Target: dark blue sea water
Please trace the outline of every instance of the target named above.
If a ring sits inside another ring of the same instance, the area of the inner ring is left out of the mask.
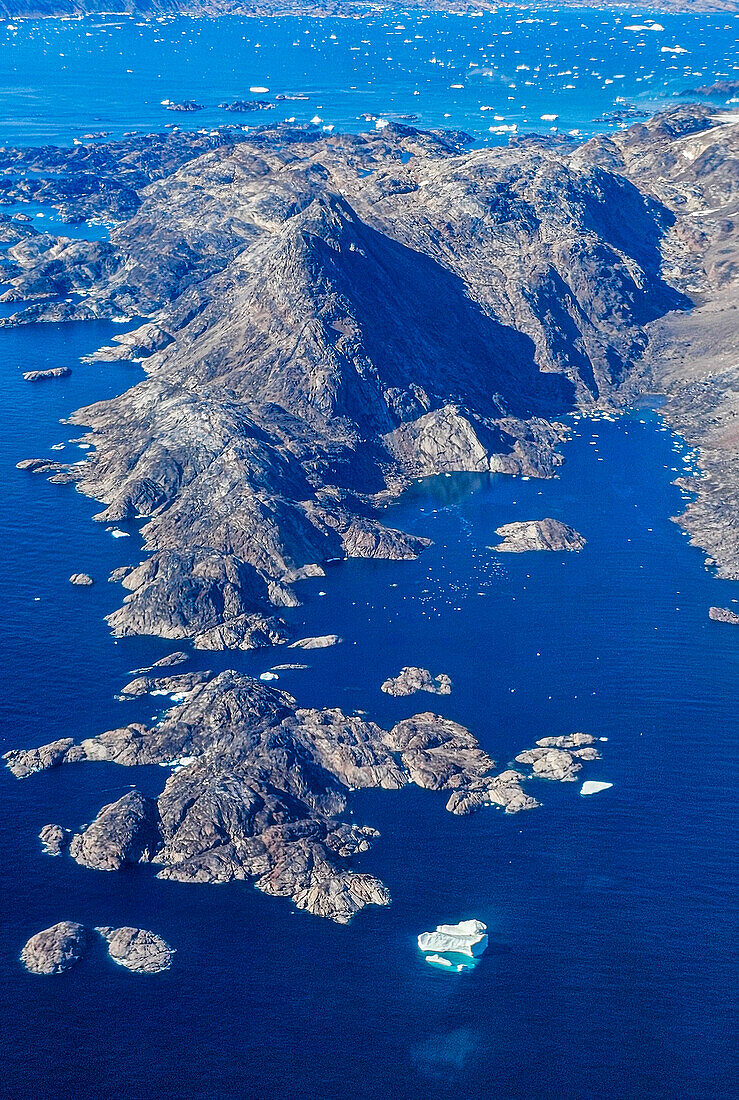
[[[672,519],[685,503],[672,481],[693,459],[650,410],[616,420],[575,420],[560,478],[546,482],[460,475],[421,482],[388,510],[388,522],[435,540],[416,563],[350,561],[299,587],[304,606],[289,613],[299,634],[340,633],[343,645],[307,654],[308,670],[282,673],[279,683],[305,704],[363,710],[384,725],[428,707],[468,725],[502,766],[541,736],[582,729],[607,739],[585,776],[614,783],[611,789],[586,800],[576,784],[533,784],[541,809],[512,817],[490,810],[461,820],[444,812],[444,797],[421,791],[359,793],[351,803],[356,819],[379,828],[383,836],[357,866],[379,875],[393,891],[393,906],[364,912],[346,929],[310,917],[243,884],[215,887],[158,882],[148,867],[107,875],[42,855],[37,833],[47,820],[77,828],[133,784],[155,796],[167,772],[82,764],[19,781],[0,769],[0,965],[2,1094],[11,1097],[378,1097],[731,1097],[737,1094],[732,1022],[737,978],[735,766],[739,631],[707,619],[710,604],[739,607],[739,585],[717,580]],[[107,23],[91,21],[18,25],[0,49],[4,138],[12,141],[68,140],[85,130],[147,128],[160,122],[159,98],[192,96],[213,103],[257,85],[312,94],[290,111],[353,127],[360,109],[419,113],[425,123],[449,122],[474,131],[480,103],[500,103],[505,118],[556,112],[567,129],[610,106],[619,72],[626,96],[648,103],[682,84],[686,65],[708,81],[729,70],[728,17],[658,18],[665,31],[626,32],[646,17],[572,12],[531,23],[504,12],[476,19],[410,17],[341,21]],[[122,596],[106,575],[142,556],[136,525],[120,540],[91,520],[100,507],[74,491],[14,469],[23,456],[85,457],[61,419],[80,406],[120,392],[143,376],[135,364],[83,365],[79,358],[109,341],[122,326],[94,323],[0,330],[1,606],[0,750],[95,733],[154,713],[157,700],[114,701],[130,671],[175,648],[156,639],[112,640],[103,621]],[[25,974],[17,955],[29,934],[61,919],[153,928],[178,949],[170,972],[140,977],[113,966],[100,948],[64,977],[46,980]],[[428,968],[415,947],[418,932],[473,915],[490,926],[491,946],[474,972],[454,976]],[[502,556],[490,550],[498,524],[547,515],[565,520],[589,539],[582,554]],[[378,686],[407,663],[452,675],[452,696],[391,699]],[[232,666],[258,674],[286,657],[277,653],[194,654],[186,668]],[[468,77],[484,39],[517,89]],[[579,63],[588,97],[571,95],[542,64],[548,52],[559,73]],[[51,365],[73,366],[66,380],[29,386],[20,371]],[[90,590],[67,583],[76,570],[96,577]],[[234,52],[234,26],[247,36]],[[368,57],[350,48],[366,38]],[[690,54],[661,54],[664,44]]]
[[[444,797],[422,791],[361,793],[351,803],[357,819],[379,827],[383,835],[361,864],[387,881],[395,900],[389,909],[367,911],[346,929],[300,914],[244,884],[216,887],[157,882],[147,867],[109,876],[42,855],[36,833],[47,820],[78,827],[133,783],[155,795],[166,772],[82,764],[19,781],[0,771],[3,828],[1,969],[4,1094],[59,1096],[416,1096],[727,1097],[734,1094],[731,1018],[735,983],[733,757],[739,657],[735,632],[706,618],[709,604],[736,605],[739,586],[715,579],[671,519],[683,502],[671,481],[690,459],[652,411],[612,421],[578,421],[560,478],[547,482],[465,476],[426,480],[388,511],[389,521],[435,539],[417,563],[349,562],[300,587],[305,605],[291,614],[301,632],[341,632],[344,645],[308,655],[309,670],[282,674],[279,682],[307,704],[361,708],[384,724],[429,706],[468,725],[502,764],[540,736],[582,728],[608,740],[586,775],[615,784],[590,800],[579,797],[579,785],[537,784],[541,809],[512,817],[491,810],[463,820],[443,812]],[[102,617],[117,605],[120,590],[104,581],[110,568],[139,558],[137,537],[116,540],[89,519],[97,507],[74,491],[14,470],[14,462],[71,435],[57,420],[82,403],[114,393],[139,378],[136,366],[77,366],[78,356],[109,340],[113,326],[100,324],[3,331],[2,542],[2,748],[89,734],[152,713],[153,701],[114,702],[129,670],[173,648],[153,639],[111,640]],[[98,951],[58,980],[31,977],[16,959],[28,934],[61,919],[153,927],[178,949],[173,968],[154,978],[129,975]],[[439,922],[475,915],[489,924],[492,945],[474,973],[452,976],[428,968],[415,948],[415,935]],[[589,540],[581,555],[498,556],[489,549],[496,525],[546,514],[573,523]],[[410,662],[452,675],[452,696],[393,699],[378,691],[382,680]],[[70,379],[33,387],[19,380],[19,370],[63,361],[75,366]],[[192,666],[229,664],[258,673],[282,657],[262,654],[193,657]],[[97,582],[91,590],[71,587],[66,579],[75,570],[91,571]]]

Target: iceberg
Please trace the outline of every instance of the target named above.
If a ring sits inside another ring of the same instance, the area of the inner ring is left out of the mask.
[[[472,958],[479,957],[486,949],[488,945],[487,926],[482,922],[472,918],[454,925],[439,925],[434,932],[424,932],[418,936],[418,947],[422,952],[435,954],[440,952],[465,955]]]
[[[611,788],[614,784],[607,782],[589,781],[585,781],[582,785],[580,793],[583,796],[587,796],[595,794],[607,789]]]

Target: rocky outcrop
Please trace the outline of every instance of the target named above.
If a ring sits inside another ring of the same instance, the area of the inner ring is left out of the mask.
[[[306,650],[321,649],[331,647],[341,643],[342,639],[337,635],[325,635],[323,636],[315,636],[298,639],[291,643],[288,648],[294,649],[297,648]]]
[[[163,938],[148,930],[125,926],[118,928],[101,926],[94,929],[107,943],[110,957],[115,963],[137,973],[157,973],[169,969],[175,950],[167,944]]]
[[[79,863],[90,868],[107,871],[120,870],[124,865],[150,861],[162,845],[158,809],[156,802],[132,790],[116,802],[103,807],[94,822],[81,833],[75,835],[69,845],[70,854]]]
[[[739,625],[739,614],[728,609],[712,606],[709,610],[709,618],[714,621],[735,625]]]
[[[552,518],[538,521],[511,522],[496,529],[496,533],[504,540],[493,548],[498,552],[506,552],[515,553],[531,551],[580,551],[586,544],[585,538],[571,527]]]
[[[63,921],[37,933],[28,940],[21,952],[20,960],[29,972],[42,975],[54,975],[67,971],[81,959],[88,947],[88,934],[83,925],[73,922]]]
[[[534,749],[524,751],[516,756],[516,763],[531,765],[534,777],[569,782],[575,780],[583,762],[600,759],[600,754],[594,746],[595,738],[590,735],[582,733],[575,733],[570,735],[543,738],[537,741]]]
[[[132,671],[138,675],[144,674],[151,671],[173,667],[188,661],[188,654],[182,651],[176,651],[153,662],[152,664]]]
[[[197,671],[177,674],[165,677],[141,676],[136,678],[125,685],[121,691],[124,696],[136,697],[148,694],[175,696],[184,696],[198,687],[207,682],[211,675],[210,671]]]
[[[57,824],[47,824],[42,827],[39,834],[40,839],[45,853],[52,856],[59,856],[68,846],[71,835],[70,830],[64,828]]]
[[[178,102],[169,101],[165,105],[166,109],[173,112],[186,113],[191,113],[200,111],[204,109],[204,105],[198,103],[192,100],[187,100]]]
[[[158,866],[158,877],[184,882],[217,883],[249,878],[265,893],[291,898],[297,907],[344,924],[368,904],[388,904],[389,892],[376,877],[353,869],[351,862],[368,849],[377,831],[343,818],[350,791],[371,786],[395,791],[410,784],[445,793],[447,810],[462,815],[492,805],[514,813],[538,805],[523,789],[524,774],[510,769],[500,773],[469,730],[430,711],[403,720],[387,732],[369,720],[334,709],[301,709],[288,693],[229,670],[195,686],[155,724],[148,727],[135,723],[74,744],[5,754],[9,767],[20,777],[46,766],[82,761],[109,761],[128,766],[164,764],[173,770],[157,803],[134,791],[102,810],[94,822],[71,841],[70,852],[80,863],[106,870],[145,860]],[[572,752],[572,768],[588,751],[586,734],[554,740]],[[556,751],[544,739],[541,751]]]
[[[450,677],[443,673],[433,677],[428,670],[412,666],[405,666],[396,677],[387,679],[381,686],[381,691],[394,696],[407,696],[422,691],[440,695],[447,695],[451,693],[452,685]]]
[[[62,763],[84,758],[75,745],[73,738],[62,738],[35,749],[21,750],[12,750],[4,755],[7,765],[12,773],[18,778],[25,778],[35,773],[58,765]]]
[[[45,369],[29,371],[23,373],[24,380],[30,382],[37,382],[51,379],[68,377],[71,373],[70,367],[58,367]]]
[[[69,579],[71,584],[79,586],[90,586],[94,584],[93,578],[89,574],[83,573],[73,573]]]

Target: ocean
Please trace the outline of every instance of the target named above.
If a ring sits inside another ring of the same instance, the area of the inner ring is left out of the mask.
[[[737,74],[737,17],[726,14],[656,15],[576,9],[531,12],[505,9],[475,16],[382,12],[361,18],[192,19],[180,17],[141,22],[123,17],[15,22],[0,29],[0,141],[6,144],[70,143],[88,133],[106,132],[113,138],[134,130],[149,132],[169,125],[208,129],[224,123],[264,124],[289,119],[344,130],[362,130],[382,119],[402,119],[426,127],[457,127],[481,141],[505,141],[514,126],[520,133],[556,128],[585,135],[619,125],[605,117],[630,105],[648,115],[690,89]],[[217,109],[219,103],[256,98],[273,103],[273,109],[243,115]],[[190,114],[168,112],[162,101],[195,101],[204,109]],[[281,99],[277,96],[308,96],[308,100]]]
[[[696,460],[650,408],[611,420],[574,418],[559,477],[549,481],[470,475],[425,479],[387,509],[388,523],[432,538],[434,544],[415,562],[348,561],[297,587],[303,606],[285,612],[298,634],[339,633],[342,645],[306,654],[307,670],[280,673],[279,684],[305,705],[363,710],[382,725],[429,708],[467,725],[502,767],[541,736],[584,730],[601,739],[602,760],[585,766],[582,777],[614,784],[591,799],[579,796],[579,784],[529,783],[542,807],[512,817],[491,809],[463,819],[444,812],[444,795],[419,790],[358,792],[349,803],[355,819],[378,828],[382,836],[356,865],[381,877],[394,897],[390,908],[365,910],[346,928],[313,918],[244,884],[213,886],[159,882],[149,866],[108,875],[43,855],[36,834],[47,821],[78,828],[132,785],[156,796],[168,772],[93,764],[56,769],[19,781],[0,769],[2,837],[0,940],[3,1095],[58,1097],[394,1097],[735,1097],[737,1064],[731,1037],[736,984],[735,736],[739,632],[707,618],[711,603],[739,610],[739,584],[718,580],[674,520],[686,498],[672,482]],[[543,114],[559,114],[553,125],[590,132],[618,94],[648,110],[691,82],[710,83],[729,70],[728,16],[654,17],[666,30],[625,31],[648,18],[599,12],[503,13],[481,17],[371,16],[365,20],[167,21],[95,20],[16,24],[0,50],[3,142],[65,142],[94,129],[149,129],[171,121],[159,99],[243,97],[251,85],[312,96],[259,115],[258,121],[318,115],[339,129],[367,127],[360,112],[417,113],[422,125],[452,125],[488,141],[481,103],[533,130]],[[158,699],[114,700],[132,670],[180,647],[156,638],[112,639],[103,618],[120,603],[121,589],[104,581],[112,568],[141,560],[137,524],[118,540],[91,519],[100,507],[73,490],[14,469],[24,457],[82,458],[77,429],[58,423],[76,408],[120,392],[144,376],[138,365],[80,363],[123,326],[97,322],[0,330],[3,495],[0,501],[2,686],[0,709],[2,751],[152,718]],[[27,936],[61,919],[152,928],[177,949],[171,970],[150,978],[115,967],[101,946],[61,978],[26,974],[17,957]],[[417,933],[470,916],[487,922],[491,945],[474,971],[452,975],[428,967],[416,946]],[[580,554],[496,555],[496,526],[546,515],[573,525],[588,541]],[[451,675],[453,694],[393,699],[379,691],[382,681],[408,663]],[[234,667],[257,675],[286,658],[278,651],[192,655],[183,669]],[[59,365],[73,367],[67,379],[29,386],[20,371]],[[546,60],[561,74],[579,64],[582,82],[572,96]],[[224,114],[211,110],[175,121],[210,126]],[[67,579],[78,570],[91,573],[96,585],[77,589]],[[471,63],[501,73],[478,82]]]

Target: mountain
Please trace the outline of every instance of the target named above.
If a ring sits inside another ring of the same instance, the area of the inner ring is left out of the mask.
[[[299,126],[170,135],[64,148],[1,150],[0,185],[6,201],[44,200],[71,220],[98,215],[114,222],[108,241],[73,240],[40,232],[17,215],[0,215],[9,301],[20,306],[1,326],[128,316],[141,321],[93,358],[142,360],[146,377],[125,393],[73,414],[91,448],[79,464],[29,458],[18,465],[76,487],[103,503],[101,522],[141,519],[145,560],[116,574],[129,594],[109,619],[113,632],[189,640],[200,649],[248,649],[287,641],[281,609],[297,602],[296,582],[345,556],[407,558],[422,553],[427,541],[386,526],[385,505],[417,476],[462,471],[553,477],[567,429],[556,419],[571,410],[618,409],[645,392],[665,394],[664,414],[699,451],[703,476],[681,482],[696,495],[681,520],[727,576],[739,577],[736,311],[739,114],[681,105],[633,128],[581,144],[561,139],[520,139],[507,147],[470,150],[463,135],[392,126],[369,135],[330,135]],[[55,765],[104,760],[127,766],[165,764],[175,769],[156,803],[125,794],[71,842],[71,856],[90,867],[124,866],[146,832],[146,855],[163,879],[202,883],[251,878],[264,892],[292,898],[298,907],[343,923],[368,904],[388,904],[382,882],[351,867],[376,834],[342,818],[350,789],[415,785],[446,794],[450,813],[497,805],[510,813],[535,807],[518,770],[498,772],[469,730],[431,713],[417,714],[388,730],[337,709],[306,710],[287,694],[234,671],[149,677],[125,690],[172,696],[173,706],[151,727],[134,723],[79,742],[70,737],[5,755],[19,779]],[[590,735],[545,737],[518,762],[554,761],[553,778],[566,778],[598,754]]]

